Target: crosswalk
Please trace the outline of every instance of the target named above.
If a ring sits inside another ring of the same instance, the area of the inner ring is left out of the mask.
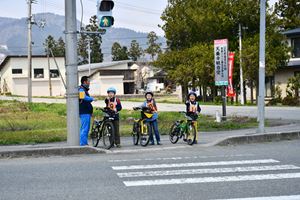
[[[115,165],[111,167],[116,173],[126,187],[152,186],[159,185],[193,184],[213,183],[230,182],[250,181],[269,180],[296,179],[300,179],[300,167],[295,165],[286,164],[274,159],[260,159],[226,160],[199,162],[199,159],[195,162],[187,162],[187,160],[175,160],[161,159],[162,160],[151,161],[151,164],[137,164],[141,161],[136,161],[131,165]],[[170,161],[164,163],[165,160]]]
[[[259,197],[243,198],[225,199],[214,199],[217,200],[298,200],[300,199],[300,195],[289,195],[287,196],[275,196]]]

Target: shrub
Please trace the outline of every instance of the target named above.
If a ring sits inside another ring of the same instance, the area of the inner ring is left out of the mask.
[[[286,97],[282,100],[282,104],[284,105],[293,106],[299,106],[300,104],[298,98],[299,97],[288,96]]]
[[[217,104],[218,104],[222,103],[222,97],[221,96],[217,96],[214,98],[214,102]]]

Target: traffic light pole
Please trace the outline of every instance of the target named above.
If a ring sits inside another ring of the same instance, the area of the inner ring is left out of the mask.
[[[88,38],[88,57],[89,71],[89,77],[91,74],[91,45],[90,47],[91,40],[92,39]]]
[[[240,87],[241,101],[241,105],[244,105],[245,104],[244,93],[244,84],[243,75],[242,60],[242,28],[240,22],[239,24],[239,44],[240,60]]]
[[[28,103],[31,103],[32,101],[32,0],[29,0],[27,1],[28,5],[28,40],[28,53],[27,57],[28,61]]]
[[[72,0],[65,0],[65,28],[66,50],[66,77],[67,87],[66,91],[67,103],[67,131],[68,133],[67,138],[67,142],[69,146],[79,146],[79,113],[78,90],[78,84],[77,49],[77,35],[76,12],[76,1]]]
[[[258,132],[260,133],[264,133],[265,131],[265,124],[264,126],[265,118],[265,104],[264,100],[265,94],[265,40],[266,20],[266,0],[260,0],[260,40],[259,59],[259,87],[258,106],[258,117],[259,123]]]
[[[226,114],[227,116],[226,111],[226,104],[227,100],[226,93],[226,86],[222,86],[221,90],[222,102],[222,121],[226,121],[227,119]]]

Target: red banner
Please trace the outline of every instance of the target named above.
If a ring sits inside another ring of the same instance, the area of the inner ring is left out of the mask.
[[[233,87],[233,75],[234,61],[234,57],[235,53],[234,52],[230,52],[229,54],[228,71],[229,75],[228,73],[228,79],[227,96],[230,97],[234,97],[236,95]]]

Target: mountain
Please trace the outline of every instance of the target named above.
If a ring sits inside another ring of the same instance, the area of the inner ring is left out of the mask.
[[[17,55],[22,55],[27,54],[27,22],[26,18],[17,19],[11,18],[0,17],[0,46],[7,46],[8,50],[2,49],[0,47],[0,53],[12,54]],[[44,49],[43,44],[45,39],[48,35],[52,35],[56,40],[60,37],[64,37],[63,31],[65,30],[65,18],[64,16],[51,13],[43,13],[34,15],[35,21],[39,22],[42,18],[46,20],[46,24],[43,29],[33,24],[32,32],[33,46],[33,54],[44,54]],[[130,47],[131,40],[136,39],[144,50],[147,46],[147,33],[139,32],[132,30],[124,28],[110,28],[105,35],[102,36],[102,44],[101,48],[104,55],[105,60],[109,60],[110,58],[111,47],[114,42],[119,42],[121,45]],[[163,44],[163,48],[165,45],[165,38],[159,36],[159,42]],[[78,31],[80,26],[80,22],[78,20]]]

